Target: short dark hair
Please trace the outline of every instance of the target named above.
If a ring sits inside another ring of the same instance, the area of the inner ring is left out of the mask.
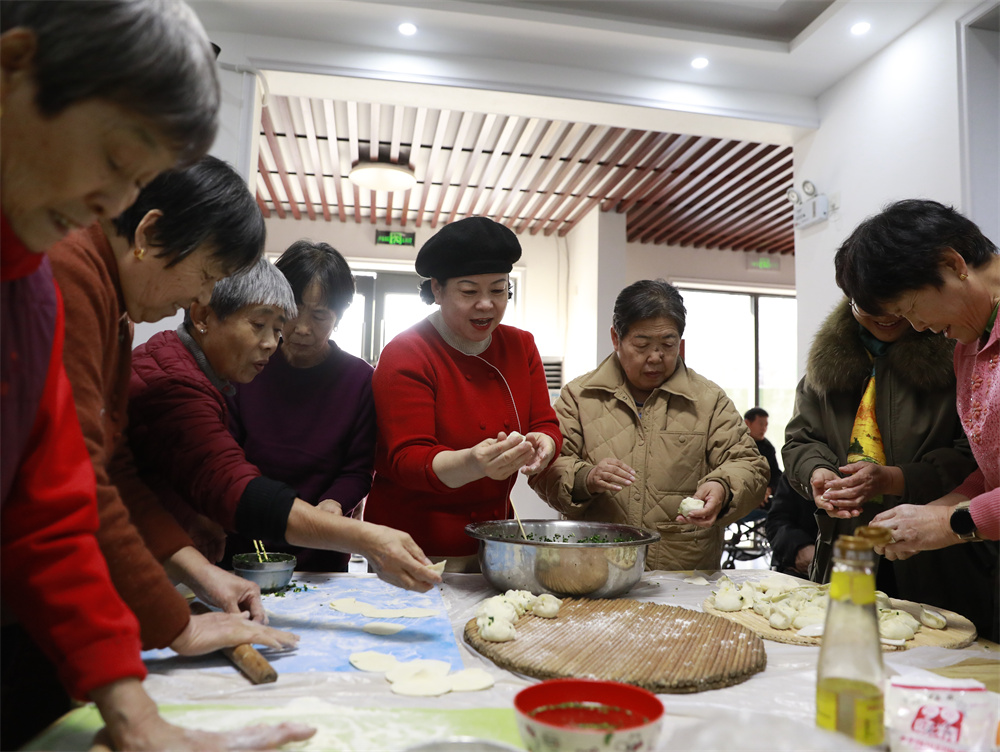
[[[302,239],[291,244],[275,263],[278,269],[283,273],[290,283],[297,303],[301,304],[306,290],[312,282],[318,284],[322,298],[339,320],[351,303],[356,290],[355,279],[347,262],[337,250],[325,242],[318,242]]]
[[[677,288],[662,279],[640,280],[624,288],[619,294],[614,305],[613,318],[613,327],[619,339],[624,339],[632,325],[640,321],[654,318],[665,317],[671,320],[676,325],[679,335],[683,336],[686,323],[686,310],[681,296]]]
[[[220,98],[214,53],[202,25],[192,10],[182,0],[1,0],[0,5],[0,32],[20,27],[32,30],[37,40],[33,62],[37,106],[44,116],[54,116],[73,103],[92,98],[110,101],[150,121],[178,154],[179,164],[190,164],[208,151],[215,139]]]
[[[191,167],[164,172],[148,184],[140,193],[135,203],[113,221],[119,235],[134,243],[136,228],[149,211],[158,210],[163,214],[151,228],[149,240],[163,249],[156,256],[168,259],[167,267],[175,265],[205,243],[212,245],[212,256],[219,261],[228,275],[250,268],[262,256],[266,234],[265,223],[255,199],[242,177],[228,164],[212,156],[205,156]]]
[[[976,225],[953,208],[931,200],[910,199],[896,202],[887,206],[878,214],[864,220],[841,245],[835,256],[836,282],[845,294],[867,313],[878,316],[884,312],[883,305],[906,292],[928,286],[940,288],[943,282],[939,267],[945,249],[952,248],[972,267],[978,267],[988,262],[997,252],[997,248]]]
[[[759,417],[769,418],[768,412],[759,406],[756,406],[749,409],[744,415],[744,420],[748,422],[753,422]]]

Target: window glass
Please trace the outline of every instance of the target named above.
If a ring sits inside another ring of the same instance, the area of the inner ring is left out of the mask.
[[[346,352],[360,358],[364,358],[365,311],[367,307],[367,300],[365,295],[358,293],[353,296],[352,302],[337,325],[332,337],[340,348]]]
[[[397,335],[423,319],[436,307],[427,305],[422,301],[417,293],[386,293],[384,297],[384,310],[382,324],[383,335],[381,341],[383,347]]]
[[[797,300],[790,297],[761,296],[758,301],[760,406],[769,412],[769,424],[766,437],[777,448],[781,466],[780,451],[783,444],[785,427],[793,415],[795,391],[797,383],[797,353],[796,342]]]
[[[684,336],[684,361],[690,368],[719,385],[733,401],[741,414],[754,405],[755,377],[755,362],[754,320],[750,295],[690,290],[681,290],[687,314]]]

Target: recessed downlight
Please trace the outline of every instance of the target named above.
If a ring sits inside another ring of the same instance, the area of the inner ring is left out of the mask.
[[[399,25],[398,28],[399,33],[406,36],[411,36],[417,33],[417,27],[412,23],[408,22],[404,22]]]
[[[704,57],[697,57],[691,61],[691,66],[696,69],[701,69],[706,68],[709,64],[709,60]]]
[[[853,25],[850,30],[853,35],[860,36],[865,34],[869,31],[871,27],[870,23],[865,21],[861,21]]]

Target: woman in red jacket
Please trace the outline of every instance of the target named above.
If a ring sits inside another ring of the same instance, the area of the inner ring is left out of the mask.
[[[424,244],[416,258],[416,271],[427,279],[421,287],[421,298],[441,308],[394,339],[383,349],[373,379],[378,431],[374,482],[366,503],[364,519],[406,530],[433,560],[447,559],[447,571],[478,571],[477,543],[464,533],[465,524],[511,517],[510,492],[519,471],[529,476],[543,470],[560,450],[562,438],[550,401],[540,356],[529,332],[501,325],[509,295],[509,274],[521,251],[516,235],[505,226],[483,217],[471,217],[447,226]]]
[[[175,727],[163,721],[140,683],[145,674],[139,655],[138,625],[115,591],[93,534],[97,524],[94,478],[62,362],[63,310],[44,251],[72,229],[102,216],[114,216],[134,200],[139,186],[175,163],[195,160],[214,140],[219,97],[212,52],[202,26],[182,1],[77,2],[4,2],[0,19],[2,146],[0,150],[2,285],[0,292],[0,404],[2,411],[0,566],[4,604],[59,669],[60,683],[77,699],[93,698],[106,721],[112,746],[130,749],[220,749],[231,742],[246,747],[277,744],[310,735],[279,728],[251,734],[209,734]],[[43,723],[54,692],[16,664],[30,646],[11,637],[12,624],[3,630],[2,748],[17,748]]]

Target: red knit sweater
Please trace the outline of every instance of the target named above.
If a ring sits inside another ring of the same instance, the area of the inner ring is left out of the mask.
[[[551,405],[540,357],[531,334],[502,324],[493,332],[490,346],[478,356],[469,356],[448,345],[427,319],[394,338],[382,351],[372,382],[378,428],[374,482],[365,507],[365,520],[407,531],[429,556],[456,556],[476,554],[478,543],[463,532],[466,523],[510,517],[509,494],[516,476],[500,481],[485,478],[455,489],[447,488],[432,471],[433,458],[442,451],[466,449],[501,432],[543,432],[555,440],[557,457],[563,440]]]
[[[146,676],[139,654],[138,624],[113,588],[94,535],[98,523],[93,470],[83,441],[61,355],[63,340],[63,310],[48,265],[36,271],[35,258],[23,247],[3,220],[2,248],[2,299],[13,308],[3,311],[1,347],[8,356],[0,380],[4,399],[17,400],[24,391],[24,379],[44,379],[44,386],[21,457],[6,457],[4,468],[16,467],[10,478],[4,478],[0,535],[0,579],[5,607],[13,612],[56,667],[70,695],[83,701],[90,691],[120,679]],[[25,298],[18,306],[19,287],[32,284],[56,302],[55,332],[45,332],[32,305],[42,302]],[[26,354],[19,347],[36,345],[45,334],[51,335],[45,372],[28,374],[17,367]],[[14,453],[15,447],[6,442],[3,452]]]

